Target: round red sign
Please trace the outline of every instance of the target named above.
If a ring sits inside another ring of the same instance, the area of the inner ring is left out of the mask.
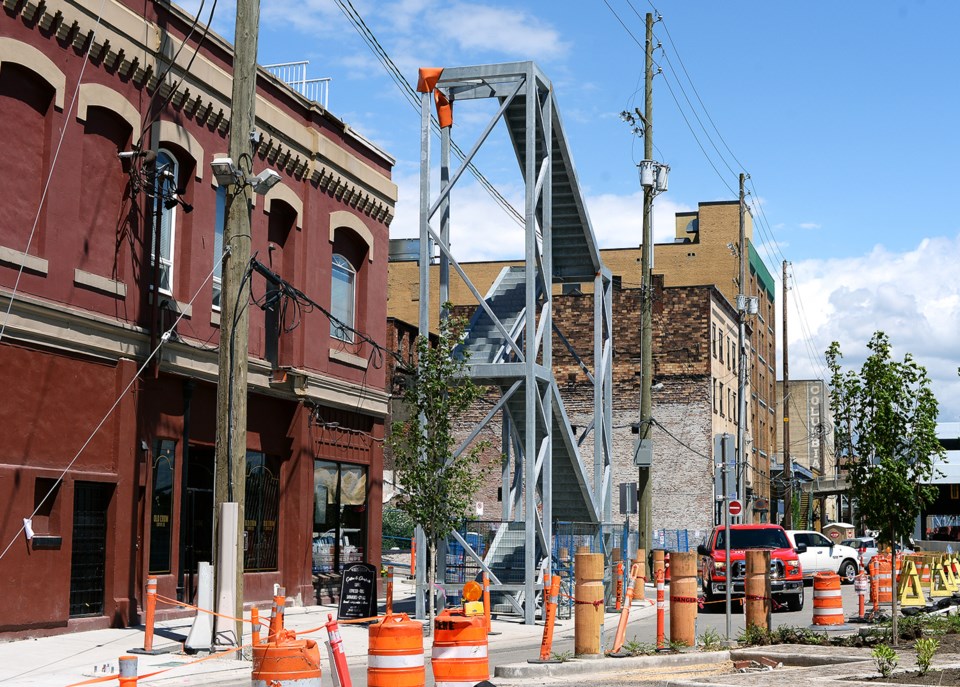
[[[742,503],[738,500],[732,500],[729,502],[728,509],[730,514],[735,516],[740,514],[742,511]]]

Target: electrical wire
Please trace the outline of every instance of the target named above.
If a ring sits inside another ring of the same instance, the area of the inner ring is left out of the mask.
[[[153,110],[154,112],[143,126],[134,147],[139,150],[144,135],[153,123],[157,121],[184,81],[208,35],[217,5],[218,0],[213,1],[204,30],[198,41],[190,59],[182,71],[181,77],[170,89],[162,104]],[[158,79],[158,84],[148,103],[148,108],[152,107],[157,94],[162,90],[163,83],[172,70],[180,53],[187,44],[195,31],[199,21],[199,17],[206,0],[202,0],[190,29],[162,75]]]
[[[250,261],[251,269],[257,272],[266,279],[274,287],[275,299],[293,301],[296,307],[307,307],[311,310],[315,309],[321,312],[331,323],[334,327],[335,331],[344,335],[351,334],[372,347],[377,353],[379,357],[379,366],[382,366],[384,352],[388,354],[403,366],[405,362],[401,355],[380,344],[367,334],[340,320],[328,310],[281,277],[253,256]]]
[[[416,112],[421,110],[421,97],[402,74],[350,0],[335,0],[340,10],[353,26]],[[472,162],[466,167],[485,190],[502,209],[520,226],[525,226],[525,218],[486,178]],[[466,159],[466,155],[458,145],[451,140],[451,148],[457,157],[462,161]],[[439,135],[440,127],[436,116],[431,115],[431,127],[435,134]]]
[[[89,39],[75,90],[69,107],[64,114],[64,123],[60,136],[40,198],[36,215],[23,253],[27,256],[31,247],[52,180],[67,131],[71,127],[67,125],[73,112],[89,59],[90,53],[95,42],[96,32],[101,23],[103,10],[106,0],[101,0],[101,5],[97,12],[97,16],[92,35]],[[11,313],[25,266],[25,261],[21,261],[13,289],[9,297],[9,301],[2,325],[0,325],[0,341],[2,341]]]
[[[125,388],[121,392],[80,448],[55,480],[45,495],[39,502],[32,513],[26,520],[32,520],[61,483],[64,477],[70,470],[119,405],[134,384],[139,381],[140,376],[160,350],[172,337],[178,324],[184,317],[190,307],[183,309],[170,327],[162,334],[156,347],[151,351]],[[213,276],[217,266],[215,265],[196,291],[187,306],[191,306]],[[23,523],[0,555],[1,561],[17,539],[26,530]],[[230,251],[225,251],[224,257],[228,256]]]

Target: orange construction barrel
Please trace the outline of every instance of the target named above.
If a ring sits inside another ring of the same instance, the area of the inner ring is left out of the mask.
[[[381,620],[369,626],[369,638],[367,680],[368,687],[423,687],[426,681],[423,639],[423,623],[410,619],[407,614],[388,615]]]
[[[296,639],[296,635],[291,631],[283,630],[271,642],[254,645],[253,650],[253,666],[251,678],[251,687],[273,687],[277,685],[295,685],[299,687],[321,687],[320,651],[316,641],[309,639]]]
[[[893,588],[892,583],[892,573],[891,564],[889,556],[874,556],[877,561],[878,595],[878,602],[888,604],[892,603]]]
[[[842,605],[840,578],[835,572],[821,572],[814,575],[813,614],[813,624],[819,626],[842,625],[845,621]]]
[[[473,687],[479,682],[489,679],[490,673],[489,669],[487,635],[484,616],[467,617],[458,611],[445,608],[434,620],[434,635],[431,659],[432,670],[436,687]]]

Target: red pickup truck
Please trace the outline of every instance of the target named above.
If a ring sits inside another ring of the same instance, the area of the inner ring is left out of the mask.
[[[777,524],[746,524],[730,526],[731,595],[744,596],[745,549],[765,549],[770,551],[770,571],[771,591],[777,604],[785,605],[790,611],[802,610],[804,603],[804,587],[798,554],[805,546],[793,547],[784,529]],[[715,527],[703,544],[698,546],[699,562],[698,569],[705,600],[709,604],[725,597],[726,587],[725,552],[726,544],[724,527]]]

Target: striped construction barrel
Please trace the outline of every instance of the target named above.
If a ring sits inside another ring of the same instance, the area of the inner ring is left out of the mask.
[[[814,575],[813,612],[813,624],[826,626],[844,624],[844,615],[842,605],[840,578],[835,572],[821,572]]]
[[[282,685],[286,687],[321,687],[320,651],[316,641],[309,639],[296,639],[295,633],[282,629],[278,636],[267,643],[261,643],[253,646],[253,664],[251,678],[251,687],[270,687],[274,685]]]
[[[423,687],[426,681],[423,638],[423,624],[409,618],[408,614],[396,614],[387,616],[369,627],[367,682],[368,687]]]
[[[434,620],[434,636],[431,657],[431,665],[436,687],[474,687],[477,683],[488,679],[490,674],[489,668],[487,636],[484,618],[480,616],[467,617],[457,610],[445,609]]]
[[[870,562],[870,574],[876,590],[876,603],[888,604],[892,603],[892,576],[891,565],[889,556],[880,554],[873,557]]]

